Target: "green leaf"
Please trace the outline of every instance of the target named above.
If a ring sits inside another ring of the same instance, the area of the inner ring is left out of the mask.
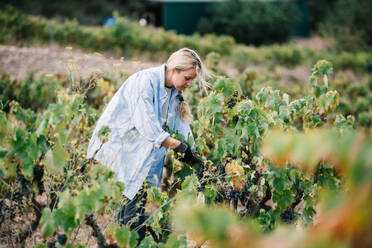
[[[275,189],[279,191],[283,191],[284,189],[284,183],[282,179],[278,177],[276,177],[273,182],[273,185]]]
[[[9,152],[6,150],[0,149],[0,158],[5,158],[7,153]]]
[[[229,97],[236,91],[240,92],[241,91],[240,86],[237,82],[229,78],[221,77],[220,78],[219,77],[215,83],[214,88],[214,89],[219,92],[223,93],[226,97]]]
[[[253,102],[250,100],[244,100],[240,102],[239,102],[236,107],[237,113],[238,111],[239,116],[248,116],[252,110],[253,108]]]
[[[260,135],[258,131],[258,127],[257,127],[256,123],[252,122],[253,123],[249,123],[247,127],[248,134],[251,138],[256,139],[259,137],[260,137]]]
[[[282,191],[275,189],[274,192],[273,197],[273,201],[278,203],[278,205],[277,207],[281,210],[282,210],[290,204],[292,200],[293,199],[292,194],[290,190],[286,189]]]
[[[223,139],[218,139],[217,144],[217,149],[215,149],[215,153],[216,153],[215,155],[217,159],[219,159],[223,157],[225,152],[225,144]]]
[[[84,208],[85,212],[89,212],[96,209],[98,198],[93,195],[88,193],[87,190],[83,190],[85,191],[81,192],[77,200],[80,207],[80,208]]]
[[[180,170],[176,172],[175,171],[175,176],[183,181],[188,176],[192,175],[192,167],[187,164],[184,163]]]
[[[53,148],[53,150],[49,150],[46,155],[46,164],[49,169],[54,172],[60,173],[63,172],[63,169],[68,158],[68,154],[63,147],[60,142],[57,141],[57,142]]]
[[[219,193],[217,189],[217,186],[213,185],[208,186],[210,187],[206,187],[203,193],[204,193],[205,201],[208,204],[212,204],[214,201],[216,197]]]
[[[153,236],[146,236],[141,242],[139,246],[137,247],[140,248],[157,248],[158,246],[157,244],[152,237]]]
[[[156,203],[160,203],[162,202],[161,199],[162,199],[161,197],[161,193],[159,189],[160,188],[154,187],[152,187],[148,189],[147,192],[148,195],[147,196],[150,202],[156,204]]]
[[[49,208],[45,208],[42,213],[42,217],[40,221],[41,231],[43,238],[46,238],[53,234],[55,229],[55,224],[53,216],[51,211]]]
[[[314,74],[318,76],[319,75],[330,75],[332,73],[333,69],[333,67],[331,63],[325,60],[320,60],[314,65],[313,70],[312,68]]]
[[[314,211],[313,207],[309,206],[310,207],[305,207],[303,210],[303,214],[305,218],[307,221],[311,221],[311,220],[313,216],[315,211]]]
[[[111,131],[110,127],[106,125],[105,125],[103,126],[102,126],[98,133],[98,137],[99,137],[101,142],[104,143],[106,143],[108,141],[108,137]]]
[[[124,226],[120,228],[116,228],[115,233],[115,238],[119,246],[124,248],[129,247],[136,247],[137,243],[138,234],[135,232],[130,231],[128,227]]]
[[[196,192],[197,184],[198,186],[198,181],[197,177],[193,174],[191,175],[186,177],[184,181],[182,182],[181,187],[183,192],[187,192],[190,193],[190,192],[194,193]]]
[[[64,201],[64,204],[54,211],[54,215],[55,225],[62,228],[66,233],[71,233],[78,225],[78,224],[75,217],[76,215],[76,210],[77,210],[73,202],[69,201],[70,202]]]
[[[178,235],[171,233],[173,234],[170,234],[166,243],[164,244],[162,244],[158,247],[165,248],[184,248],[188,247],[187,244],[186,236],[182,235],[176,236]]]
[[[222,94],[214,92],[213,92],[208,96],[201,100],[198,106],[198,112],[202,115],[207,116],[211,116],[216,114],[217,113],[222,113],[224,109],[224,99]]]
[[[317,76],[313,75],[311,76],[309,81],[312,87],[316,87],[317,85]]]

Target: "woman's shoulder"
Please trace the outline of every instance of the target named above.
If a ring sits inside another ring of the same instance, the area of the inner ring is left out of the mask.
[[[147,68],[136,72],[131,75],[131,76],[127,78],[126,82],[123,83],[123,87],[127,88],[127,92],[130,88],[130,90],[141,91],[150,86],[152,87],[150,88],[157,88],[159,83],[163,81],[164,75],[164,73],[162,73],[162,67],[164,70],[164,65],[159,66]]]
[[[162,64],[162,65],[151,67],[141,70],[135,73],[142,74],[150,76],[161,77],[162,75],[162,70],[164,70],[164,68],[165,64]]]
[[[163,81],[164,75],[164,64],[159,66],[147,68],[136,72],[131,75],[128,79],[128,81],[137,81],[138,79],[142,81],[144,80],[146,81],[148,80],[152,82],[153,83],[155,83]]]

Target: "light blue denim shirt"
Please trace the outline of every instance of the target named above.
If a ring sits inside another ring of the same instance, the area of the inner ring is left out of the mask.
[[[88,147],[87,158],[93,157],[116,173],[117,180],[123,182],[125,187],[123,194],[130,199],[134,197],[146,178],[149,180],[152,185],[159,187],[161,183],[164,161],[166,156],[167,148],[160,145],[169,135],[162,127],[165,121],[171,130],[176,131],[184,135],[186,139],[192,134],[189,124],[182,122],[180,118],[177,106],[180,100],[176,97],[179,92],[173,87],[171,92],[167,119],[163,118],[161,110],[167,99],[167,93],[165,87],[165,64],[143,70],[135,73],[129,77],[115,94],[99,119],[97,123]],[[102,144],[98,136],[99,129],[105,125],[109,126],[111,130],[108,141]]]

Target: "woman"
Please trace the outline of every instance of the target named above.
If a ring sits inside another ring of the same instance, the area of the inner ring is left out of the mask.
[[[201,88],[205,89],[206,83],[205,78],[212,74],[207,70],[196,52],[187,48],[182,48],[171,55],[165,64],[137,72],[130,76],[123,84],[111,100],[98,121],[86,153],[88,158],[92,157],[114,171],[118,180],[124,183],[125,188],[123,193],[129,200],[118,216],[120,224],[130,225],[132,229],[144,222],[144,207],[146,200],[146,192],[138,192],[146,179],[152,186],[160,187],[164,162],[166,156],[167,148],[173,149],[177,152],[184,153],[183,160],[187,162],[194,162],[195,158],[187,145],[176,139],[172,138],[168,132],[161,127],[166,126],[182,135],[187,139],[192,133],[189,125],[193,119],[189,107],[183,100],[182,91],[191,86],[194,79],[198,78]],[[110,126],[110,132],[108,142],[102,144],[98,136],[100,129],[105,126]],[[139,229],[140,241],[145,237],[145,227]]]

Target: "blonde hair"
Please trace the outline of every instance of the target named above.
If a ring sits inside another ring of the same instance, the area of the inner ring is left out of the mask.
[[[166,63],[167,68],[171,70],[176,69],[182,71],[188,70],[194,68],[196,69],[197,78],[201,91],[205,91],[207,93],[206,87],[209,86],[205,79],[210,78],[214,75],[205,67],[205,66],[199,56],[194,50],[187,48],[182,48],[173,53],[168,59]],[[179,91],[178,96],[180,100],[178,107],[179,113],[180,113],[180,117],[183,122],[190,123],[194,120],[190,110],[189,106],[183,99],[182,93],[183,92]]]

